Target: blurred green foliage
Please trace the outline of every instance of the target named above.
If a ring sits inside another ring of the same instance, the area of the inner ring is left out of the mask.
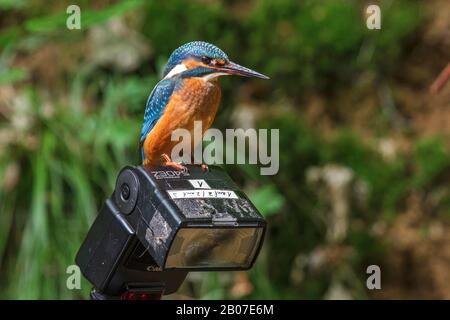
[[[73,264],[74,256],[99,207],[112,190],[116,174],[123,165],[138,162],[137,139],[146,98],[158,79],[158,74],[171,51],[184,42],[199,39],[215,43],[227,51],[232,59],[271,76],[270,83],[260,84],[264,92],[253,101],[274,110],[281,102],[292,107],[265,114],[256,125],[262,128],[280,128],[280,172],[275,176],[260,176],[256,166],[226,166],[229,173],[247,190],[250,197],[270,222],[264,249],[255,266],[248,274],[252,290],[236,296],[242,298],[323,298],[332,282],[343,283],[354,298],[365,298],[363,266],[385,254],[384,242],[368,231],[370,225],[380,219],[392,220],[403,206],[407,195],[415,190],[429,188],[450,167],[450,157],[442,138],[418,139],[411,154],[401,152],[393,159],[386,159],[350,128],[337,128],[331,136],[307,124],[298,111],[297,103],[306,92],[315,91],[325,96],[352,86],[356,75],[370,69],[378,76],[387,77],[393,74],[422,22],[420,2],[416,1],[381,1],[384,27],[390,32],[369,32],[365,27],[362,4],[357,0],[303,1],[126,1],[105,5],[100,0],[95,8],[86,1],[81,1],[83,29],[71,34],[65,27],[65,5],[53,3],[2,1],[0,7],[10,18],[0,25],[0,84],[14,88],[13,105],[0,113],[0,298],[85,298],[90,288],[87,282],[82,283],[82,291],[69,291],[66,287],[66,266]],[[58,82],[49,87],[38,82],[24,64],[15,64],[13,57],[32,53],[40,47],[57,42],[60,50],[72,51],[74,42],[82,46],[93,40],[86,36],[90,30],[118,17],[123,17],[151,46],[153,54],[140,63],[139,69],[129,73],[95,65],[80,49],[72,67],[58,74]],[[351,210],[350,221],[359,220],[359,227],[349,226],[348,234],[342,242],[352,248],[351,257],[330,270],[317,275],[302,263],[309,254],[328,243],[327,237],[329,204],[307,180],[306,172],[312,167],[320,167],[333,164],[349,168],[357,180],[367,185],[367,205]],[[231,298],[232,275],[214,273],[192,278],[193,285],[189,294],[196,298]],[[234,94],[244,87],[243,80],[223,80],[225,110],[221,111],[215,126],[223,128],[230,124],[229,116],[241,96]],[[446,213],[450,205],[450,197],[441,203]]]
[[[388,10],[383,11],[384,28],[389,28],[389,32],[370,32],[362,21],[363,7],[359,1],[353,0],[348,1],[322,0],[293,1],[289,0],[274,1],[266,0],[243,4],[233,0],[231,6],[225,1],[215,1],[209,6],[200,1],[189,1],[175,0],[162,3],[154,1],[148,1],[143,31],[153,43],[158,44],[158,53],[166,56],[176,47],[185,42],[199,38],[216,43],[235,55],[245,65],[251,65],[265,74],[269,75],[274,82],[280,84],[277,88],[282,93],[295,96],[303,89],[338,88],[341,81],[349,81],[356,72],[369,68],[394,68],[404,47],[397,45],[410,37],[420,22],[420,8],[417,1],[385,1]],[[183,32],[178,28],[183,25]]]
[[[450,162],[450,156],[446,148],[444,139],[440,138],[427,138],[419,141],[414,151],[414,155],[417,160],[416,165],[416,171],[417,173],[412,183],[412,185],[419,188],[422,187],[426,187],[442,173],[449,168]]]

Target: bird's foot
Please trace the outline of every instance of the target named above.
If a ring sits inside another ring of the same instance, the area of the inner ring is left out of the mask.
[[[143,163],[144,168],[146,166],[149,166],[151,164],[149,160],[148,159],[144,159],[142,165]]]
[[[172,161],[170,157],[166,154],[163,154],[162,157],[164,160],[164,165],[167,166],[171,167],[177,170],[185,172],[188,172],[188,170],[186,166],[181,163],[179,163]]]
[[[202,171],[209,171],[209,168],[207,164],[206,163],[202,163],[200,164],[192,164],[195,166],[201,167]]]

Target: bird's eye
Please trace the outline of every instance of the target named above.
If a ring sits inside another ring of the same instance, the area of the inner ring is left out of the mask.
[[[212,60],[211,58],[206,56],[202,56],[201,59],[201,61],[205,64],[210,64]]]

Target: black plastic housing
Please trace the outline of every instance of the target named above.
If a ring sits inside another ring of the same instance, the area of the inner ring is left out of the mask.
[[[196,166],[188,166],[188,172],[178,171],[164,166],[135,167],[127,166],[121,170],[116,183],[116,188],[99,213],[78,252],[76,262],[85,277],[102,293],[116,295],[131,287],[161,286],[166,294],[176,291],[184,280],[188,271],[229,270],[241,270],[251,268],[262,245],[266,223],[263,218],[245,195],[221,168],[213,166],[206,172]],[[179,229],[192,227],[207,228],[262,228],[262,235],[255,252],[249,264],[244,267],[235,268],[211,266],[199,269],[164,269],[168,251]]]

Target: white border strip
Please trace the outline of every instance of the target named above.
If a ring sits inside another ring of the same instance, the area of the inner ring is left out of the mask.
[[[234,191],[228,190],[211,189],[205,190],[200,190],[169,190],[167,191],[171,199],[188,199],[209,198],[232,199],[238,199],[238,197]]]

